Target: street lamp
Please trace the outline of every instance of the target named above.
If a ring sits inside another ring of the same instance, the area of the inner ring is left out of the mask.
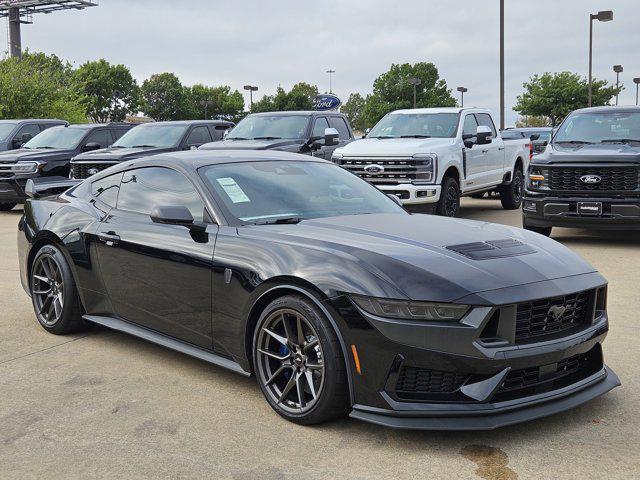
[[[464,93],[468,91],[469,90],[465,87],[462,86],[458,87],[457,86],[457,91],[461,93],[461,107],[464,107]]]
[[[640,77],[637,77],[633,79],[633,81],[636,85],[636,105],[638,105],[638,98],[639,100],[638,94],[639,90],[638,88],[640,84]]]
[[[613,65],[613,70],[616,74],[616,100],[615,105],[618,106],[619,86],[619,74],[623,72],[623,66],[621,65]]]
[[[198,103],[200,103],[200,105],[204,107],[204,119],[207,120],[208,120],[208,107],[213,106],[214,102],[210,100],[202,100]]]
[[[417,86],[421,84],[421,79],[416,77],[413,77],[408,80],[411,85],[413,85],[413,106],[414,110],[416,108],[417,92]]]
[[[245,90],[249,91],[250,95],[250,109],[252,108],[253,102],[252,95],[254,91],[258,91],[258,86],[246,85],[242,88]]]
[[[588,90],[588,107],[592,106],[592,60],[593,38],[593,20],[597,20],[601,22],[613,21],[613,11],[600,11],[596,14],[590,14],[589,41],[589,67]]]
[[[325,72],[329,74],[330,87],[329,92],[331,95],[332,93],[332,74],[335,73],[335,70],[330,69]]]

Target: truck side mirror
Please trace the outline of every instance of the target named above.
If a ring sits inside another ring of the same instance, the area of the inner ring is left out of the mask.
[[[334,146],[339,144],[339,132],[334,128],[326,128],[324,131],[324,145],[327,146]]]
[[[476,136],[476,144],[480,145],[484,145],[488,144],[492,142],[492,132],[490,128],[486,126],[481,125],[477,127]]]
[[[90,142],[86,144],[81,148],[82,153],[83,152],[87,152],[97,150],[102,148],[102,147],[99,143],[95,142]]]
[[[539,140],[540,136],[539,134],[534,134],[530,135],[530,141],[535,141]]]

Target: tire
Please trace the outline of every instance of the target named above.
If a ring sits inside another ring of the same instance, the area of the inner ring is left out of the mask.
[[[523,216],[523,228],[526,230],[530,231],[549,237],[551,236],[552,228],[554,227],[548,226],[542,227],[529,225],[526,221],[526,217]]]
[[[407,211],[411,213],[426,214],[435,214],[435,203],[424,203],[422,204],[413,204],[405,205],[404,207]]]
[[[509,210],[515,210],[521,207],[523,195],[524,179],[522,171],[520,168],[516,168],[511,183],[508,185],[502,185],[499,190],[501,203],[503,208]]]
[[[458,215],[460,206],[460,188],[457,180],[451,177],[445,177],[443,180],[440,198],[436,205],[435,212],[437,215],[451,217],[455,217]]]
[[[0,211],[10,211],[18,204],[14,203],[4,203],[0,204]]]
[[[60,335],[79,332],[88,329],[89,325],[82,318],[82,311],[80,301],[74,279],[69,266],[62,252],[55,245],[45,245],[39,250],[34,258],[30,271],[30,285],[32,301],[37,320],[44,329],[53,334]]]
[[[261,314],[254,331],[253,348],[254,370],[261,389],[270,406],[282,417],[297,424],[308,425],[316,424],[345,416],[350,408],[348,382],[345,361],[339,341],[331,325],[322,312],[306,297],[299,295],[288,295],[279,298],[270,303]],[[300,325],[303,333],[300,337]]]

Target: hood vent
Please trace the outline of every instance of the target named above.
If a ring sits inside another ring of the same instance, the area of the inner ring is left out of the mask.
[[[501,239],[481,242],[477,242],[448,246],[446,248],[471,259],[479,260],[508,257],[534,253],[537,251],[531,246],[514,239]]]

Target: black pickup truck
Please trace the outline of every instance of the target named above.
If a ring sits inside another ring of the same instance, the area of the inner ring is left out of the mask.
[[[26,198],[25,188],[27,180],[43,177],[68,177],[70,159],[80,153],[103,148],[111,144],[134,125],[126,123],[111,123],[109,124],[83,124],[67,126],[54,126],[46,129],[37,134],[18,149],[0,152],[0,211],[11,210],[17,203],[23,203]]]
[[[199,149],[208,150],[233,149],[268,150],[278,150],[311,155],[330,160],[335,149],[353,141],[354,137],[353,132],[345,115],[331,111],[287,111],[283,112],[270,112],[251,114],[244,118],[226,137],[223,141],[205,144]]]
[[[221,140],[225,132],[233,127],[234,123],[222,120],[189,120],[185,121],[154,122],[139,125],[133,129],[108,148],[80,154],[71,160],[71,179],[85,179],[109,167],[118,163],[146,156],[175,151],[194,149],[206,143]]]
[[[523,227],[527,229],[549,236],[554,226],[563,227],[625,230],[640,229],[640,107],[614,107],[608,106],[583,109],[572,112],[560,126],[549,147],[531,160],[523,204]]]

